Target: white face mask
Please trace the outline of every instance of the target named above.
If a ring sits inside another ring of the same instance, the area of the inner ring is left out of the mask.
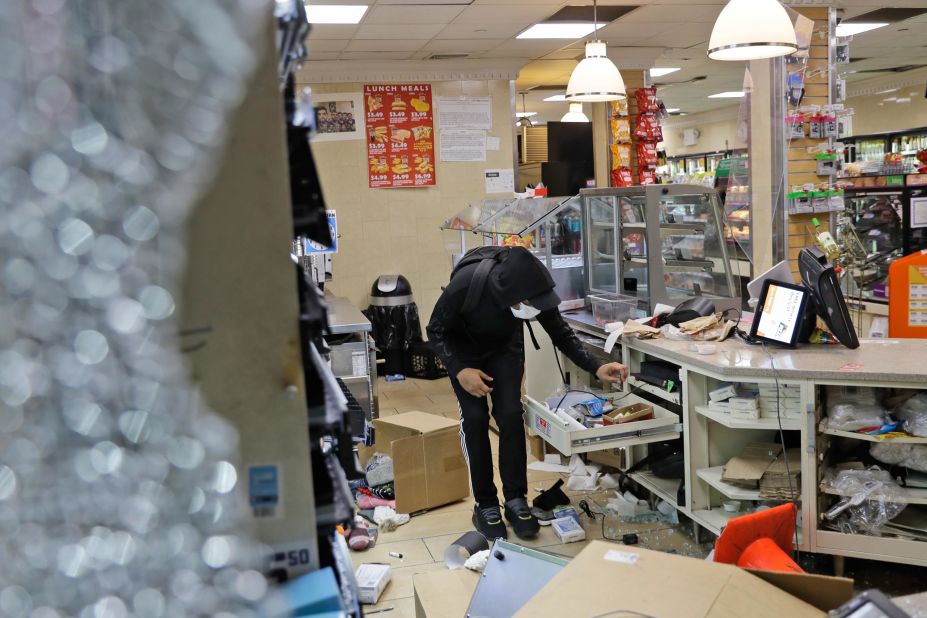
[[[525,320],[530,320],[538,316],[542,312],[538,309],[520,302],[517,307],[512,307],[511,310],[514,316],[517,318]]]

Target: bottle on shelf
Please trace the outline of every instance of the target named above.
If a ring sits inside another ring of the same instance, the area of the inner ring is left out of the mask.
[[[829,230],[822,226],[819,220],[816,217],[811,219],[814,227],[814,233],[819,247],[832,262],[834,260],[840,256],[840,250]]]

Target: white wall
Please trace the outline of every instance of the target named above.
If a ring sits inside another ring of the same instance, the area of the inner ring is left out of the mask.
[[[369,189],[365,140],[314,142],[313,149],[327,206],[337,211],[340,235],[339,251],[333,258],[333,280],[329,286],[335,294],[346,297],[362,309],[368,305],[370,287],[379,274],[402,274],[410,280],[423,323],[427,322],[442,286],[447,284],[451,269],[451,254],[459,245],[459,233],[439,230],[439,224],[471,203],[477,203],[485,198],[484,171],[488,168],[513,168],[513,119],[510,84],[509,80],[432,82],[434,100],[442,96],[490,96],[492,100],[493,129],[488,133],[501,139],[500,151],[487,151],[487,162],[461,163],[436,161],[436,186],[420,188]],[[310,84],[304,71],[296,76],[298,86],[310,85],[315,93],[337,93],[362,92],[362,83],[328,84]],[[436,119],[436,160],[438,156],[440,132]],[[417,81],[413,77],[405,81],[412,83]]]
[[[739,148],[743,148],[747,145],[737,139],[737,115],[739,106],[733,106],[709,111],[672,117],[663,123],[663,145],[669,157],[700,153],[720,151]],[[683,143],[683,132],[687,129],[698,129],[700,135],[695,145],[687,146]]]

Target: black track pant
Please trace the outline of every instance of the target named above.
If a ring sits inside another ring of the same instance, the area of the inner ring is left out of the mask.
[[[523,357],[506,353],[494,356],[481,363],[478,368],[494,379],[489,384],[494,390],[487,398],[473,397],[463,389],[454,376],[451,381],[459,402],[461,417],[461,445],[469,467],[472,493],[478,505],[483,508],[500,504],[494,482],[492,455],[489,438],[489,397],[492,401],[492,414],[500,431],[499,450],[499,466],[505,500],[527,497],[527,459],[521,395],[521,386],[524,369]]]

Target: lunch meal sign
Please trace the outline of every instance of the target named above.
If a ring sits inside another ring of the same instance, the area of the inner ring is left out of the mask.
[[[367,134],[368,184],[369,188],[387,188],[432,186],[436,184],[433,109],[431,84],[369,84],[364,86],[365,114]]]

